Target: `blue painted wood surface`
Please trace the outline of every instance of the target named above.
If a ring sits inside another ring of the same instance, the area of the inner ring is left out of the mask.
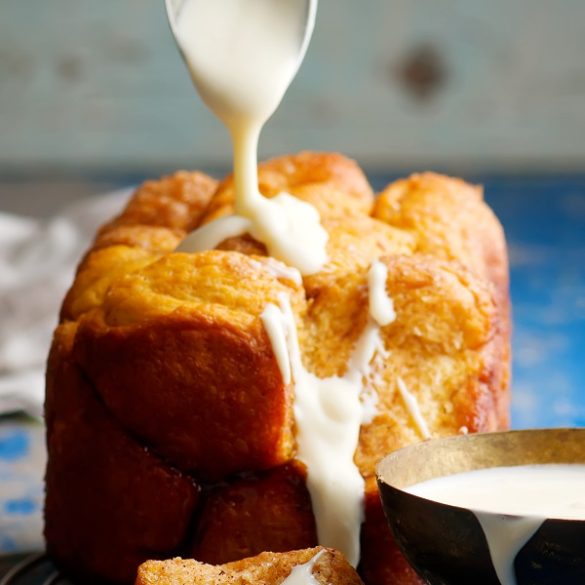
[[[42,479],[46,459],[43,428],[39,424],[5,423],[0,425],[0,554],[11,554],[24,551],[39,550],[42,546],[42,506],[44,490]]]
[[[585,426],[585,176],[548,178],[488,178],[484,180],[487,200],[500,218],[506,230],[510,250],[514,330],[513,427],[518,428],[563,426]],[[42,547],[40,504],[44,455],[43,429],[28,425],[0,424],[0,553]],[[372,176],[374,185],[380,189],[389,181],[390,177]]]
[[[585,426],[585,178],[576,179],[502,180],[486,181],[487,198],[506,228],[510,245],[514,334],[513,425],[519,428],[539,426]]]

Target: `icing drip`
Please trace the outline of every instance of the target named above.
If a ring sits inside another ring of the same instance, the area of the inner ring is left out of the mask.
[[[262,267],[274,276],[279,279],[289,280],[298,286],[302,285],[302,278],[300,272],[295,268],[287,266],[279,262],[274,261],[270,258],[267,258],[264,263],[260,264]]]
[[[284,294],[280,300],[280,306],[267,305],[262,317],[285,381],[293,375],[295,394],[294,411],[297,433],[298,459],[307,466],[307,486],[310,493],[316,522],[319,544],[341,550],[355,567],[359,561],[359,531],[363,517],[363,503],[364,481],[353,460],[358,441],[362,417],[362,405],[360,399],[361,386],[341,377],[319,378],[305,369],[301,358],[296,325],[289,298]]]
[[[288,296],[281,295],[278,306],[269,304],[261,316],[285,383],[293,379],[295,392],[294,412],[297,429],[298,459],[307,466],[307,486],[310,493],[316,521],[319,543],[342,551],[352,565],[356,566],[360,557],[360,528],[363,518],[364,481],[353,459],[358,443],[361,424],[375,417],[375,393],[372,388],[367,389],[367,381],[372,369],[372,362],[377,352],[383,352],[379,323],[371,317],[355,346],[345,375],[321,379],[305,369],[302,362],[295,320]],[[385,295],[385,280],[376,277],[368,281],[383,289]],[[380,318],[383,324],[389,324],[395,316],[387,313]],[[369,298],[383,299],[378,292]],[[380,273],[375,262],[371,270]]]
[[[315,555],[309,562],[294,567],[289,575],[280,585],[318,585],[318,581],[313,574],[313,569],[315,564],[322,555],[325,552],[322,550]]]
[[[397,384],[400,394],[405,405],[421,436],[426,440],[432,437],[427,424],[421,412],[417,399],[407,388],[403,380],[399,377],[397,380]]]
[[[251,227],[250,221],[242,217],[232,215],[223,217],[203,226],[192,232],[180,243],[176,250],[178,252],[196,253],[214,249],[221,243],[230,238],[241,236],[249,232]]]
[[[317,3],[294,0],[223,0],[207,1],[184,0],[179,9],[171,8],[170,21],[195,85],[204,101],[225,124],[231,135],[234,155],[235,215],[218,219],[194,231],[183,241],[178,250],[184,252],[195,252],[212,249],[226,239],[247,233],[266,246],[270,255],[299,270],[306,275],[319,271],[328,260],[326,249],[328,234],[321,224],[319,213],[313,206],[286,193],[281,193],[270,199],[263,197],[258,188],[257,154],[259,137],[264,125],[277,108],[303,60],[314,26]]]
[[[542,518],[496,515],[477,512],[475,514],[485,534],[493,566],[501,585],[517,585],[514,567],[514,562],[517,555],[524,546],[538,530],[544,522]]]
[[[378,261],[373,263],[369,271],[368,277],[369,291],[369,305],[370,315],[380,326],[384,326],[394,321],[396,318],[393,301],[386,293],[386,284],[388,272],[386,265]]]

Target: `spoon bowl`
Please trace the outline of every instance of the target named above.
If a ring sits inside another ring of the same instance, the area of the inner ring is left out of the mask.
[[[431,585],[499,585],[484,532],[474,512],[469,509],[445,504],[414,495],[404,490],[416,484],[454,474],[497,467],[551,464],[585,464],[585,429],[556,429],[552,430],[517,431],[463,436],[434,440],[404,448],[389,455],[380,462],[377,469],[378,485],[387,519],[398,545],[417,572]],[[517,554],[514,564],[517,585],[583,585],[585,581],[585,521],[547,519]]]
[[[165,0],[167,15],[175,41],[203,100],[228,126],[239,125],[251,112],[263,123],[273,114],[302,63],[314,29],[318,0],[197,0]]]
[[[299,45],[301,59],[305,53],[314,27],[318,4],[318,0],[286,0],[288,4],[297,5],[299,13],[299,21],[301,24],[300,33],[301,42]],[[192,0],[165,0],[165,4],[167,15],[171,29],[176,38],[176,23],[181,11],[188,2],[211,2],[218,3],[223,2],[228,10],[234,4],[233,0]],[[249,4],[261,2],[266,0],[240,0],[240,4]]]

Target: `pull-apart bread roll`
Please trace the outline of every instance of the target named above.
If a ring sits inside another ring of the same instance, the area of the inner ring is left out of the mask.
[[[315,585],[362,585],[361,579],[342,554],[335,550],[318,547],[317,548],[281,553],[262,553],[258,556],[216,566],[190,560],[175,559],[168,561],[149,561],[140,566],[135,585],[282,585],[292,584],[301,582]],[[304,577],[302,581],[296,575]]]
[[[152,558],[189,557],[205,563],[224,564],[263,553],[304,549],[318,545],[314,507],[307,485],[307,467],[299,460],[294,381],[286,380],[262,316],[267,306],[289,301],[304,369],[319,378],[344,376],[369,322],[369,271],[374,263],[382,264],[386,293],[393,303],[395,320],[379,328],[380,344],[365,381],[374,410],[361,427],[354,461],[365,483],[360,572],[367,585],[406,585],[420,583],[392,542],[375,489],[374,466],[388,452],[431,436],[504,429],[508,423],[509,343],[508,271],[503,229],[483,201],[480,189],[455,179],[426,173],[389,186],[377,200],[358,165],[340,155],[304,153],[267,162],[259,167],[260,190],[269,198],[284,191],[317,207],[328,236],[328,261],[321,271],[301,279],[299,273],[267,255],[265,246],[248,235],[227,239],[215,249],[191,254],[174,250],[191,230],[233,212],[234,186],[231,177],[220,184],[200,174],[183,173],[141,186],[122,214],[102,229],[80,266],[74,283],[65,300],[48,364],[46,409],[49,453],[45,531],[49,550],[59,565],[83,582],[132,583],[139,563]],[[195,576],[210,570],[181,560],[168,567],[154,563],[142,568],[138,583],[150,583],[168,570]]]

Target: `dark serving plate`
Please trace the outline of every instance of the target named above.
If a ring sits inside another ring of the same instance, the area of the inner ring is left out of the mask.
[[[43,553],[29,556],[20,562],[14,565],[4,576],[0,578],[0,585],[72,585],[71,582],[64,578],[55,567],[51,560]]]

